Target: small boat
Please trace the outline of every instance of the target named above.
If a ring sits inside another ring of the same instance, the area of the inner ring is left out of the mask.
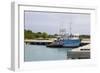
[[[63,47],[63,41],[58,39],[56,40],[50,44],[47,45],[47,47],[59,47],[59,48]]]

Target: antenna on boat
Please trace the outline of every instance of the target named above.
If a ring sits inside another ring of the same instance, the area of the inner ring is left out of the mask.
[[[70,30],[69,28],[70,32],[69,36],[71,37],[72,35],[72,27],[71,29],[72,23],[72,18],[69,19],[71,20],[69,24],[70,26]]]
[[[72,33],[71,32],[71,26],[72,22],[70,22],[70,37]]]
[[[66,27],[65,29],[64,24],[60,24],[60,26],[59,33],[62,38],[65,36],[66,32]]]

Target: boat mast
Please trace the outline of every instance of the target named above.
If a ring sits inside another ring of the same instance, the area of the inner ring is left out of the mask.
[[[60,27],[59,32],[61,37],[64,38],[64,37],[66,33],[66,27],[65,29],[64,24],[60,24]]]
[[[70,23],[70,34],[69,34],[71,38],[71,21]]]
[[[72,22],[72,18],[69,24],[70,24],[70,30],[69,28],[70,31],[69,36],[72,37],[72,27],[71,29]]]

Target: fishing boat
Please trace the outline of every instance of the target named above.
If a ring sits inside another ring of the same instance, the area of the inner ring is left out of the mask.
[[[79,47],[81,42],[79,38],[73,38],[65,39],[59,38],[52,43],[47,45],[47,47],[60,47],[67,48],[65,47],[70,48],[74,48]]]
[[[47,45],[47,47],[69,47],[70,48],[79,47],[81,42],[78,36],[77,37],[73,35],[72,36],[71,29],[71,22],[70,25],[70,34],[66,34],[66,28],[61,28],[60,31],[60,36],[56,39],[58,40],[56,40],[52,43]]]

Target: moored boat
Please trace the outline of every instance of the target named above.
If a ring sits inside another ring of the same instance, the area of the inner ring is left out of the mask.
[[[47,47],[63,47],[72,48],[79,47],[81,42],[80,39],[76,38],[78,39],[74,38],[70,38],[68,39],[58,39],[52,43],[47,45]]]
[[[71,22],[70,24],[70,34],[68,34],[70,35],[66,34],[66,27],[60,29],[60,33],[58,39],[57,37],[57,41],[56,39],[53,43],[47,45],[47,47],[69,47],[70,49],[70,47],[74,48],[75,47],[79,47],[81,42],[79,38],[79,36],[76,36],[72,35],[71,30]]]

